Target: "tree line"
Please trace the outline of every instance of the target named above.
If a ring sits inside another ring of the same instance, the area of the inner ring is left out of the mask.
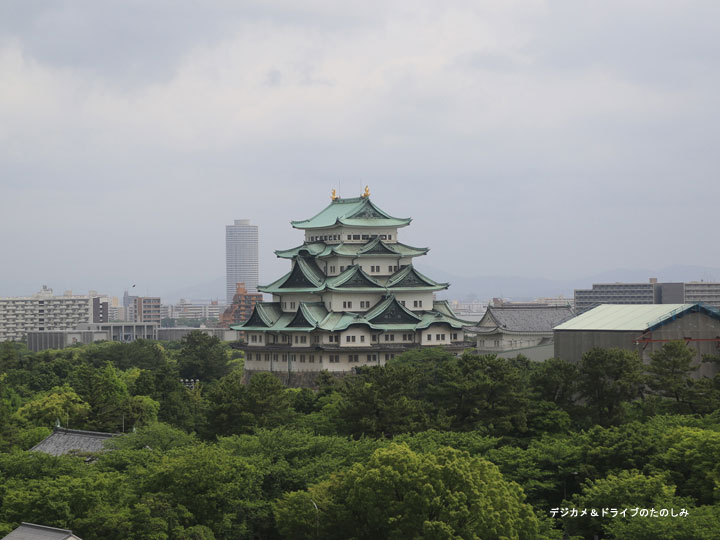
[[[6,534],[22,520],[71,529],[83,539],[211,539],[416,538],[420,539],[493,538],[535,539],[586,538],[646,539],[716,538],[720,525],[720,376],[697,378],[692,351],[681,342],[667,344],[646,364],[629,351],[594,349],[577,364],[551,359],[541,363],[466,352],[458,358],[440,349],[409,351],[383,366],[362,368],[341,380],[322,372],[316,390],[286,388],[271,374],[261,373],[244,382],[241,355],[215,338],[193,332],[180,343],[100,343],[32,354],[17,343],[0,343],[0,534]],[[25,451],[49,434],[57,419],[66,427],[127,434],[110,442],[114,449],[88,464],[83,456],[56,457]],[[559,509],[631,507],[686,509],[688,517],[599,518],[551,513]]]

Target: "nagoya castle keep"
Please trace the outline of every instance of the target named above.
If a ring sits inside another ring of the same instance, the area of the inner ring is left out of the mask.
[[[294,228],[304,231],[304,242],[300,246],[275,252],[278,257],[288,259],[291,264],[289,272],[270,284],[258,287],[258,291],[271,294],[273,302],[257,303],[249,320],[233,328],[245,331],[245,368],[247,372],[267,371],[292,374],[302,372],[347,372],[358,366],[381,365],[396,355],[409,349],[440,346],[458,352],[464,349],[463,321],[456,318],[446,301],[434,301],[434,293],[447,288],[449,284],[434,281],[413,268],[413,259],[428,253],[428,248],[413,247],[400,242],[398,231],[410,224],[411,218],[394,218],[374,204],[367,187],[362,197],[343,199],[333,194],[329,205],[311,219],[290,222]]]

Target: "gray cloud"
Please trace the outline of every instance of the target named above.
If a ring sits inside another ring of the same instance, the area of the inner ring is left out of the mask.
[[[98,288],[117,293],[129,281],[157,293],[224,274],[224,225],[245,216],[261,226],[261,279],[270,281],[286,268],[271,252],[301,241],[287,221],[307,217],[323,208],[333,187],[353,197],[368,183],[378,204],[391,213],[416,218],[402,233],[407,242],[432,247],[427,263],[457,275],[504,274],[566,278],[621,267],[649,268],[683,263],[720,267],[720,253],[708,247],[705,231],[714,229],[718,168],[714,145],[718,138],[718,6],[712,2],[542,2],[364,3],[349,7],[333,2],[192,3],[169,2],[7,2],[0,9],[0,248],[16,262],[2,267],[0,295],[31,292],[42,283],[78,289]]]

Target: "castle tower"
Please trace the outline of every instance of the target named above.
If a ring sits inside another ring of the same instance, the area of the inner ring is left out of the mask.
[[[276,281],[257,289],[272,295],[273,301],[258,303],[248,321],[232,328],[246,331],[245,368],[248,372],[259,371],[292,372],[317,371],[346,372],[363,365],[381,365],[394,356],[409,349],[440,346],[459,352],[464,349],[463,321],[456,318],[446,301],[434,301],[434,293],[447,288],[450,284],[437,282],[415,270],[412,259],[426,254],[429,249],[409,246],[399,241],[398,230],[410,224],[411,218],[395,218],[372,203],[367,189],[362,197],[343,199],[333,194],[331,203],[313,218],[290,223],[295,228],[305,232],[304,244],[293,248],[274,252],[277,256],[291,261],[290,271]]]

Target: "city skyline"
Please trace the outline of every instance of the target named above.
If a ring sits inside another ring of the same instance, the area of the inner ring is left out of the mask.
[[[707,245],[703,231],[712,230],[718,165],[712,146],[719,127],[717,2],[696,2],[692,11],[672,2],[582,3],[562,2],[447,4],[389,2],[337,7],[331,3],[248,5],[211,4],[195,17],[187,17],[187,4],[158,1],[153,19],[139,5],[26,3],[0,8],[0,187],[0,249],[14,258],[1,270],[2,295],[30,294],[45,282],[59,290],[92,288],[116,294],[135,282],[142,293],[161,294],[223,275],[222,227],[240,215],[259,225],[261,245],[292,247],[302,235],[287,230],[287,221],[328,200],[332,188],[342,197],[357,197],[367,183],[377,201],[415,219],[406,241],[431,245],[426,264],[465,276],[496,275],[566,279],[622,268],[654,270],[681,264],[720,269],[720,252]],[[260,254],[261,281],[280,272],[283,264],[266,250]]]

